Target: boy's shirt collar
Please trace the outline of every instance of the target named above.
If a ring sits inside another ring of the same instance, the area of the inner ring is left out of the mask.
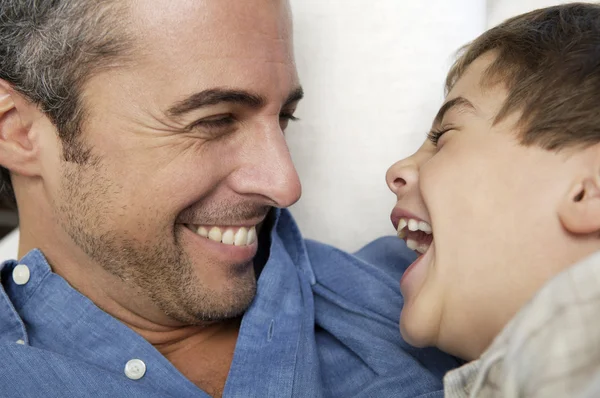
[[[597,378],[600,367],[600,283],[600,252],[597,252],[582,261],[568,268],[546,283],[506,326],[480,358],[448,373],[444,379],[445,397],[450,398],[477,397],[512,397],[531,396],[566,397],[600,396],[600,385]]]

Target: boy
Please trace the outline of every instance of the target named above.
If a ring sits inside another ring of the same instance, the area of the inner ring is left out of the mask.
[[[400,321],[402,336],[415,346],[434,346],[471,362],[445,376],[446,397],[533,396],[599,396],[596,373],[600,368],[600,322],[596,316],[600,310],[600,59],[600,5],[574,3],[534,11],[509,20],[487,32],[470,44],[450,71],[447,81],[447,97],[423,146],[410,157],[393,165],[387,173],[387,183],[399,200],[391,216],[400,237],[421,255],[402,276],[401,287],[405,302]]]

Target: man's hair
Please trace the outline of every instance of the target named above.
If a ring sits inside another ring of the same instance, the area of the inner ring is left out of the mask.
[[[508,97],[496,117],[495,124],[513,112],[522,112],[518,127],[519,139],[523,145],[536,145],[549,150],[557,150],[573,147],[584,147],[600,142],[600,4],[572,3],[533,11],[510,19],[486,32],[462,49],[462,53],[449,72],[446,82],[446,89],[448,93],[474,60],[486,53],[492,52],[497,56],[484,74],[481,83],[485,89],[502,83],[508,91]]]
[[[125,10],[124,2],[91,0],[0,0],[0,78],[10,83],[14,89],[21,93],[44,112],[56,127],[63,146],[63,157],[68,161],[84,163],[89,154],[77,138],[86,113],[80,93],[82,86],[93,74],[124,61],[129,45],[123,21]],[[16,204],[9,171],[2,167],[0,171],[0,195],[7,203]]]

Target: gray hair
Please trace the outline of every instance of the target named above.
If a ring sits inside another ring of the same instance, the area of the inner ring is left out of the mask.
[[[0,0],[0,76],[44,112],[56,127],[63,146],[63,156],[66,161],[85,163],[89,154],[77,139],[85,114],[80,94],[83,85],[93,74],[124,61],[128,51],[131,47],[126,35],[124,22],[125,1],[104,0]],[[9,171],[2,167],[0,171],[0,197],[12,205],[16,204]]]

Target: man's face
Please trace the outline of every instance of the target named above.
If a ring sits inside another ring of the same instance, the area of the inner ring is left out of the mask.
[[[187,323],[218,320],[238,315],[244,311],[254,297],[256,283],[252,260],[257,250],[255,230],[265,218],[271,207],[288,207],[300,197],[300,182],[289,155],[283,132],[301,97],[293,56],[289,7],[285,1],[259,0],[166,0],[133,2],[131,27],[137,59],[134,64],[101,73],[90,80],[83,89],[84,107],[88,113],[81,138],[83,145],[91,150],[91,159],[83,165],[62,162],[60,179],[50,188],[57,219],[84,255],[148,297],[173,319]]]
[[[437,146],[428,139],[416,153],[392,166],[387,175],[388,184],[399,200],[391,218],[398,223],[401,218],[427,222],[420,228],[426,230],[428,223],[432,229],[432,234],[408,231],[406,238],[424,254],[407,270],[400,284],[405,303],[401,318],[401,331],[407,341],[418,346],[436,345],[444,350],[467,359],[477,357],[507,322],[544,282],[583,255],[569,248],[573,237],[566,233],[557,215],[557,208],[569,190],[573,175],[577,173],[579,158],[544,150],[534,146],[526,147],[518,144],[516,123],[520,115],[511,115],[494,126],[493,122],[508,95],[502,86],[484,87],[480,84],[483,72],[493,60],[493,54],[486,54],[475,61],[448,94],[445,103],[455,103],[433,125],[434,130],[449,130],[438,139]]]

